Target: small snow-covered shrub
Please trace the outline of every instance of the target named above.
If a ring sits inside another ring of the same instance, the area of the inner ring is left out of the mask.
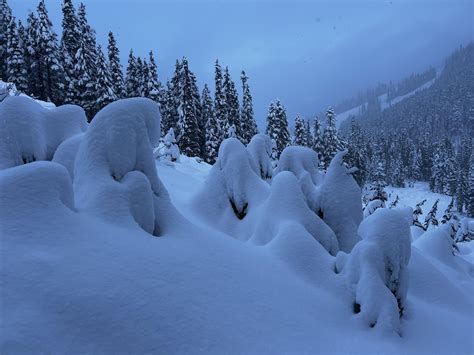
[[[338,258],[337,265],[337,271],[342,273],[347,286],[354,298],[354,312],[361,314],[363,320],[372,327],[376,326],[398,332],[400,325],[399,319],[403,313],[406,302],[406,298],[408,287],[408,273],[407,268],[411,253],[409,220],[405,211],[385,209],[379,209],[363,221],[359,227],[359,233],[363,239],[357,243],[351,253]]]
[[[385,208],[385,205],[383,201],[381,200],[376,199],[376,200],[369,201],[363,211],[363,217],[366,218],[372,214],[378,209],[381,208]]]
[[[265,180],[271,179],[273,175],[272,160],[272,142],[269,136],[262,134],[258,134],[253,136],[251,140],[247,146],[247,150],[249,151],[252,161],[257,173],[260,174],[261,178]]]
[[[288,171],[294,174],[297,178],[305,198],[308,204],[309,208],[319,215],[321,218],[319,191],[316,186],[321,184],[323,178],[321,173],[318,169],[319,163],[317,153],[313,150],[309,148],[300,146],[291,146],[285,148],[282,153],[278,162],[278,167],[276,168],[275,175],[285,171]]]
[[[346,252],[350,252],[354,246],[360,239],[357,233],[357,229],[362,219],[362,207],[361,190],[357,183],[353,177],[351,171],[344,165],[343,158],[348,152],[344,151],[337,154],[332,160],[324,178],[320,191],[320,203],[322,214],[322,218],[335,233],[338,239],[340,249]]]
[[[173,162],[179,161],[180,155],[179,147],[178,147],[175,136],[173,128],[170,128],[164,138],[164,142],[163,151],[160,156],[160,159]]]
[[[56,163],[43,161],[44,162],[36,162],[3,170],[0,171],[0,219],[2,228],[11,225],[14,229],[16,222],[9,223],[11,218],[21,218],[23,223],[27,223],[33,218],[32,214],[37,213],[44,213],[53,215],[56,208],[74,210],[74,199],[71,180],[67,171],[64,167]]]
[[[251,240],[254,244],[260,245],[264,245],[268,243],[279,234],[282,226],[288,223],[296,223],[300,225],[332,255],[336,255],[338,248],[338,243],[334,232],[315,214],[310,210],[306,202],[298,181],[294,174],[287,172],[281,172],[275,176],[272,183],[269,197],[262,206],[262,215],[258,218],[258,222]]]
[[[92,213],[116,223],[126,223],[133,220],[149,233],[157,233],[159,221],[159,216],[155,215],[155,210],[162,207],[156,205],[165,203],[171,205],[168,194],[158,177],[152,150],[160,135],[160,118],[158,105],[150,99],[140,98],[133,98],[115,101],[104,108],[96,115],[81,142],[75,159],[74,178],[74,190],[76,195],[78,208]]]
[[[67,105],[55,108],[47,109],[28,97],[20,96],[11,96],[0,103],[0,169],[16,166],[39,160],[51,160],[57,148],[63,141],[72,136],[85,131],[87,127],[86,118],[82,108],[72,105]]]
[[[254,170],[249,152],[241,142],[235,138],[229,138],[223,141],[219,149],[218,159],[211,169],[202,190],[195,196],[194,201],[195,208],[202,214],[206,215],[213,220],[218,216],[233,216],[238,219],[242,219],[268,195],[268,186]]]
[[[74,178],[74,168],[77,152],[84,136],[84,132],[71,137],[62,142],[56,150],[53,157],[52,161],[60,164],[66,167],[72,179]]]

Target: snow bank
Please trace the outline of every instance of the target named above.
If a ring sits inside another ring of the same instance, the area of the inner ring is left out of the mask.
[[[196,195],[193,202],[195,209],[212,220],[220,220],[224,224],[237,219],[241,220],[260,203],[264,200],[268,193],[268,185],[263,181],[254,169],[252,161],[249,153],[243,144],[238,140],[234,138],[230,138],[223,141],[219,149],[218,158],[216,162],[210,170],[208,178],[200,192]]]
[[[74,198],[72,188],[71,180],[67,171],[64,167],[58,164],[50,162],[34,162],[34,163],[23,165],[0,171],[0,220],[1,232],[8,232],[8,228],[16,229],[18,225],[29,224],[35,216],[35,211],[47,211],[53,217],[58,209],[63,210],[68,209],[69,211],[74,209]],[[44,223],[48,223],[47,219]]]
[[[83,109],[77,106],[67,105],[51,109],[46,109],[28,97],[18,96],[12,96],[5,99],[0,105],[0,169],[11,167],[39,160],[51,160],[55,151],[62,141],[74,135],[85,131],[87,127],[86,119]]]
[[[76,156],[80,145],[84,137],[84,133],[80,133],[67,139],[59,145],[54,154],[52,161],[60,164],[64,166],[68,171],[72,179],[74,179],[74,168]]]
[[[379,209],[366,219],[359,225],[359,233],[363,239],[354,248],[342,265],[342,273],[348,288],[354,296],[354,313],[360,313],[364,322],[372,327],[376,326],[398,332],[400,331],[400,323],[399,319],[404,310],[408,288],[408,275],[407,268],[411,254],[410,235],[410,230],[406,215],[403,211],[384,209]],[[341,272],[341,266],[338,266],[338,271]]]
[[[281,228],[288,223],[299,224],[332,255],[336,255],[338,248],[338,243],[334,232],[315,214],[308,207],[296,177],[291,172],[281,172],[274,177],[271,187],[270,195],[261,208],[262,214],[258,219],[257,225],[250,241],[258,245],[265,245],[274,239],[280,232]]]
[[[255,169],[262,179],[267,180],[271,179],[273,175],[272,160],[272,142],[269,136],[262,134],[258,134],[253,136],[247,147]]]
[[[320,192],[320,202],[322,214],[322,218],[335,233],[338,239],[340,249],[346,252],[350,252],[354,246],[360,239],[357,233],[357,229],[362,219],[362,209],[361,190],[354,179],[351,173],[343,163],[343,157],[347,154],[347,150],[337,154],[332,160],[323,181]]]
[[[74,190],[76,195],[78,208],[92,213],[120,225],[127,224],[134,221],[149,233],[158,233],[160,217],[152,211],[162,208],[157,205],[166,204],[172,209],[168,194],[158,177],[152,150],[160,136],[160,118],[158,105],[151,100],[142,98],[132,98],[117,101],[108,105],[97,114],[93,120],[79,147],[75,161],[74,178]]]

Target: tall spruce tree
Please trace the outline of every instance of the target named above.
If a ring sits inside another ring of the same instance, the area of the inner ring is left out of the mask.
[[[345,157],[349,165],[349,166],[358,168],[356,172],[352,174],[354,178],[361,187],[367,180],[368,171],[367,156],[367,152],[365,144],[365,140],[362,128],[358,123],[352,120],[351,125],[351,130],[347,148],[348,148],[348,153]]]
[[[157,102],[160,102],[160,98],[161,86],[158,76],[157,67],[155,59],[152,51],[150,51],[149,54],[149,60],[148,67],[149,71],[148,84],[148,97]]]
[[[8,38],[7,40],[8,27],[11,21],[12,17],[12,13],[11,9],[6,0],[0,0],[0,79],[7,80],[7,44]]]
[[[230,75],[228,67],[226,67],[224,74],[224,80],[223,85],[227,111],[227,118],[230,127],[234,127],[235,134],[236,138],[241,139],[242,137],[239,102],[237,91],[234,83]],[[226,138],[230,137],[227,133]]]
[[[223,85],[223,81],[222,70],[219,64],[218,60],[216,60],[215,65],[215,92],[214,103],[215,115],[217,120],[219,132],[219,146],[226,134],[230,126],[228,121],[227,114],[226,98],[224,92]]]
[[[471,152],[469,168],[469,180],[467,185],[467,189],[466,202],[467,213],[469,217],[474,218],[474,151],[472,152]]]
[[[177,102],[174,90],[172,84],[168,81],[166,84],[166,88],[162,88],[160,91],[160,103],[161,123],[162,133],[168,132],[171,127],[176,131],[178,119]]]
[[[206,83],[202,93],[202,118],[206,121],[205,130],[206,149],[205,154],[205,161],[212,165],[216,160],[218,155],[219,145],[219,139],[220,141],[218,123],[214,113],[213,102],[210,91]]]
[[[327,169],[332,159],[336,154],[337,152],[342,150],[343,146],[342,142],[339,137],[336,126],[336,116],[332,107],[329,107],[326,113],[327,122],[324,131],[322,139],[322,152],[323,168]]]
[[[312,148],[313,146],[313,138],[311,128],[311,124],[309,119],[308,119],[304,121],[305,125],[305,130],[307,145],[307,147]]]
[[[7,70],[7,81],[15,84],[18,90],[24,92],[28,89],[28,80],[23,48],[21,44],[15,19],[13,16],[8,27],[7,40],[7,54],[6,58]]]
[[[115,38],[112,32],[108,32],[108,47],[109,68],[111,76],[111,79],[113,86],[114,95],[119,99],[124,97],[125,95],[124,80],[123,75],[122,66],[120,62],[119,51]]]
[[[105,57],[100,45],[99,45],[97,49],[98,56],[97,63],[97,80],[95,88],[97,98],[94,109],[96,113],[97,112],[108,104],[116,100],[117,98],[114,91],[112,82],[112,78],[108,64],[106,61]]]
[[[139,74],[138,69],[137,60],[134,55],[132,48],[129,53],[128,59],[128,63],[126,73],[125,85],[126,97],[136,97],[140,96],[140,89],[139,85],[140,85],[138,78]]]
[[[321,130],[321,123],[318,117],[317,116],[314,120],[313,125],[313,147],[312,145],[313,150],[317,153],[320,164],[320,166],[323,166],[323,144]]]
[[[253,108],[252,99],[248,82],[248,77],[244,71],[242,71],[241,74],[242,87],[243,97],[241,115],[241,139],[244,144],[248,144],[253,136],[258,133],[258,128],[254,116]]]
[[[295,119],[295,128],[293,141],[293,145],[302,146],[307,146],[307,137],[304,120],[297,116]]]
[[[289,145],[291,141],[286,114],[286,112],[284,108],[278,99],[275,104],[271,103],[269,107],[267,118],[267,122],[266,133],[275,143],[274,152],[277,159],[284,149]]]

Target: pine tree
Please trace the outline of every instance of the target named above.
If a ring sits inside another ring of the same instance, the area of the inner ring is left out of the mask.
[[[227,116],[226,98],[224,94],[223,85],[222,80],[223,80],[221,67],[216,59],[215,66],[215,94],[214,103],[215,115],[218,123],[219,135],[219,145],[225,137],[225,135],[229,128],[229,122]]]
[[[114,92],[110,70],[103,53],[100,44],[97,49],[98,56],[97,65],[97,69],[98,79],[95,87],[97,99],[94,109],[96,113],[97,112],[108,104],[116,100],[117,98]]]
[[[25,28],[24,47],[26,48],[25,55],[26,68],[28,73],[28,79],[29,83],[28,88],[28,94],[33,97],[38,98],[41,84],[39,78],[37,70],[37,62],[39,61],[38,54],[36,49],[37,45],[36,43],[38,39],[37,36],[37,31],[36,33],[38,19],[33,12],[29,12],[27,20],[27,27]]]
[[[266,134],[275,142],[274,152],[277,159],[284,149],[289,145],[291,141],[288,127],[288,123],[285,110],[280,101],[278,99],[275,104],[271,103],[268,111],[267,120]]]
[[[111,76],[111,80],[113,87],[114,94],[118,99],[125,96],[125,92],[123,74],[119,56],[119,50],[116,41],[112,32],[109,32],[108,37],[108,48],[109,68]]]
[[[314,119],[313,126],[314,124],[313,133],[313,137],[312,141],[313,145],[312,146],[313,150],[317,153],[320,164],[321,166],[322,164],[323,152],[323,145],[321,131],[321,125],[320,121],[317,117]]]
[[[240,114],[239,101],[237,91],[234,83],[230,75],[228,67],[226,67],[224,74],[224,80],[223,85],[226,104],[227,112],[227,118],[229,125],[229,127],[234,126],[236,138],[241,139],[242,135],[241,129]],[[227,134],[225,138],[229,137]]]
[[[19,91],[25,92],[28,87],[28,82],[26,66],[24,58],[24,54],[17,28],[15,19],[13,16],[8,27],[7,40],[7,54],[6,58],[7,62],[7,82],[14,83]]]
[[[178,108],[177,139],[180,150],[183,154],[192,157],[201,155],[201,144],[199,124],[200,116],[200,102],[196,100],[196,96],[194,92],[194,87],[193,82],[195,79],[189,68],[187,59],[184,57],[181,64],[180,79],[180,84],[177,99],[178,97]]]
[[[456,164],[458,173],[457,180],[456,202],[457,206],[457,210],[462,213],[468,205],[469,193],[469,181],[470,159],[472,148],[471,138],[465,135],[462,138],[461,143],[456,156]]]
[[[420,217],[423,213],[422,207],[426,201],[426,199],[424,199],[424,200],[418,203],[415,208],[413,212],[413,225],[418,227],[424,229],[423,225],[419,222],[419,215]]]
[[[213,107],[213,102],[209,88],[208,88],[207,83],[204,87],[202,94],[202,116],[204,120],[206,120],[205,132],[206,134],[206,148],[205,161],[212,165],[216,161],[218,153],[219,147],[219,134],[218,123],[216,119]]]
[[[136,60],[135,74],[136,88],[137,95],[135,96],[142,97],[146,97],[145,86],[145,77],[148,71],[149,70],[145,69],[144,63],[141,58],[142,57],[137,57]]]
[[[306,137],[307,147],[312,148],[313,146],[313,138],[311,130],[311,127],[309,119],[304,121],[305,127],[305,133]]]
[[[158,78],[157,67],[152,50],[149,53],[149,60],[148,67],[149,71],[148,84],[148,97],[157,102],[160,102],[160,89],[161,85],[159,80]]]
[[[62,34],[60,46],[60,51],[61,61],[64,71],[64,78],[65,94],[64,101],[70,103],[76,103],[78,94],[74,93],[74,81],[78,79],[74,77],[75,73],[74,69],[75,67],[75,57],[81,45],[81,39],[82,35],[79,28],[78,21],[72,1],[73,0],[64,0],[62,6],[63,17],[62,24]]]
[[[369,200],[373,201],[374,200],[379,200],[383,202],[383,207],[385,207],[385,203],[388,198],[387,194],[384,189],[387,185],[386,180],[385,168],[382,162],[378,161],[375,169],[373,175],[373,182],[370,188],[371,192],[371,196]]]
[[[339,137],[336,126],[336,117],[333,109],[331,107],[326,111],[327,123],[323,134],[322,141],[323,148],[322,155],[323,167],[325,168],[329,167],[330,162],[337,152],[342,150],[343,146],[342,142]]]
[[[7,79],[7,41],[8,27],[11,22],[12,18],[12,12],[6,0],[0,0],[0,79],[5,80]]]
[[[125,85],[126,97],[140,97],[139,88],[138,73],[138,69],[137,60],[133,54],[133,50],[130,50],[128,59],[128,63],[126,73]]]
[[[295,119],[295,130],[294,134],[293,145],[302,146],[307,146],[307,137],[306,133],[304,120],[297,116]]]
[[[472,152],[470,157],[469,172],[469,178],[467,192],[466,199],[467,213],[469,217],[474,218],[474,152]]]
[[[75,63],[73,75],[74,78],[73,85],[75,96],[76,96],[75,103],[81,106],[86,112],[89,122],[93,117],[93,112],[95,101],[95,84],[91,77],[90,78],[89,72],[87,69],[87,61],[85,55],[85,51],[82,43],[77,53],[74,61]]]
[[[431,223],[433,225],[437,227],[439,223],[436,217],[439,199],[437,199],[429,212],[425,218],[425,223],[424,221],[423,227],[426,231]]]
[[[258,133],[258,128],[254,116],[253,108],[252,99],[248,82],[248,77],[244,71],[242,71],[241,75],[243,98],[241,114],[241,129],[242,133],[241,135],[241,139],[244,144],[248,144],[253,136]]]
[[[168,81],[166,84],[166,88],[162,88],[160,91],[160,103],[161,125],[161,129],[163,133],[168,131],[171,127],[172,128],[176,129],[178,120],[177,102],[174,89],[172,84]]]
[[[454,214],[454,198],[452,198],[444,213],[442,217],[441,224],[447,224],[453,218]]]
[[[349,166],[357,168],[357,171],[352,174],[354,178],[360,186],[363,186],[366,181],[368,176],[367,151],[365,145],[365,140],[361,126],[352,119],[351,126],[351,130],[348,142],[348,153],[345,157]]]
[[[32,37],[31,42],[34,46],[32,50],[34,54],[34,59],[31,63],[31,73],[35,82],[34,86],[36,90],[36,94],[39,99],[46,101],[50,101],[59,104],[63,102],[64,85],[62,81],[64,76],[62,66],[60,62],[60,58],[59,47],[57,41],[57,36],[52,27],[45,4],[44,0],[41,0],[37,8],[38,17],[34,19],[34,23],[30,23],[30,33]]]

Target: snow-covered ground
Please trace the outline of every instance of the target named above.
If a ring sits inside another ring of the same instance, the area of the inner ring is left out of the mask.
[[[123,105],[95,117],[85,134],[73,136],[59,147],[72,160],[74,148],[78,151],[73,172],[54,162],[37,161],[0,170],[0,353],[125,353],[206,354],[400,353],[473,354],[474,283],[473,242],[462,245],[463,258],[452,254],[450,240],[442,227],[425,234],[410,245],[406,210],[377,212],[363,221],[359,233],[363,238],[350,254],[333,254],[338,242],[362,219],[360,200],[339,155],[324,178],[316,170],[317,162],[309,151],[290,151],[293,160],[283,164],[271,183],[261,178],[253,156],[237,141],[227,141],[214,168],[193,158],[181,156],[178,162],[150,162],[153,125],[149,120],[157,108],[143,100],[132,99],[134,121]],[[404,205],[412,206],[422,198],[437,199],[417,184],[416,189],[394,189]],[[242,221],[234,216],[228,198],[247,216]],[[308,206],[321,210],[321,220]],[[403,306],[403,317],[398,319],[399,306]],[[338,210],[341,225],[334,220]],[[440,213],[447,198],[440,202]],[[112,127],[109,135],[101,134]]]

